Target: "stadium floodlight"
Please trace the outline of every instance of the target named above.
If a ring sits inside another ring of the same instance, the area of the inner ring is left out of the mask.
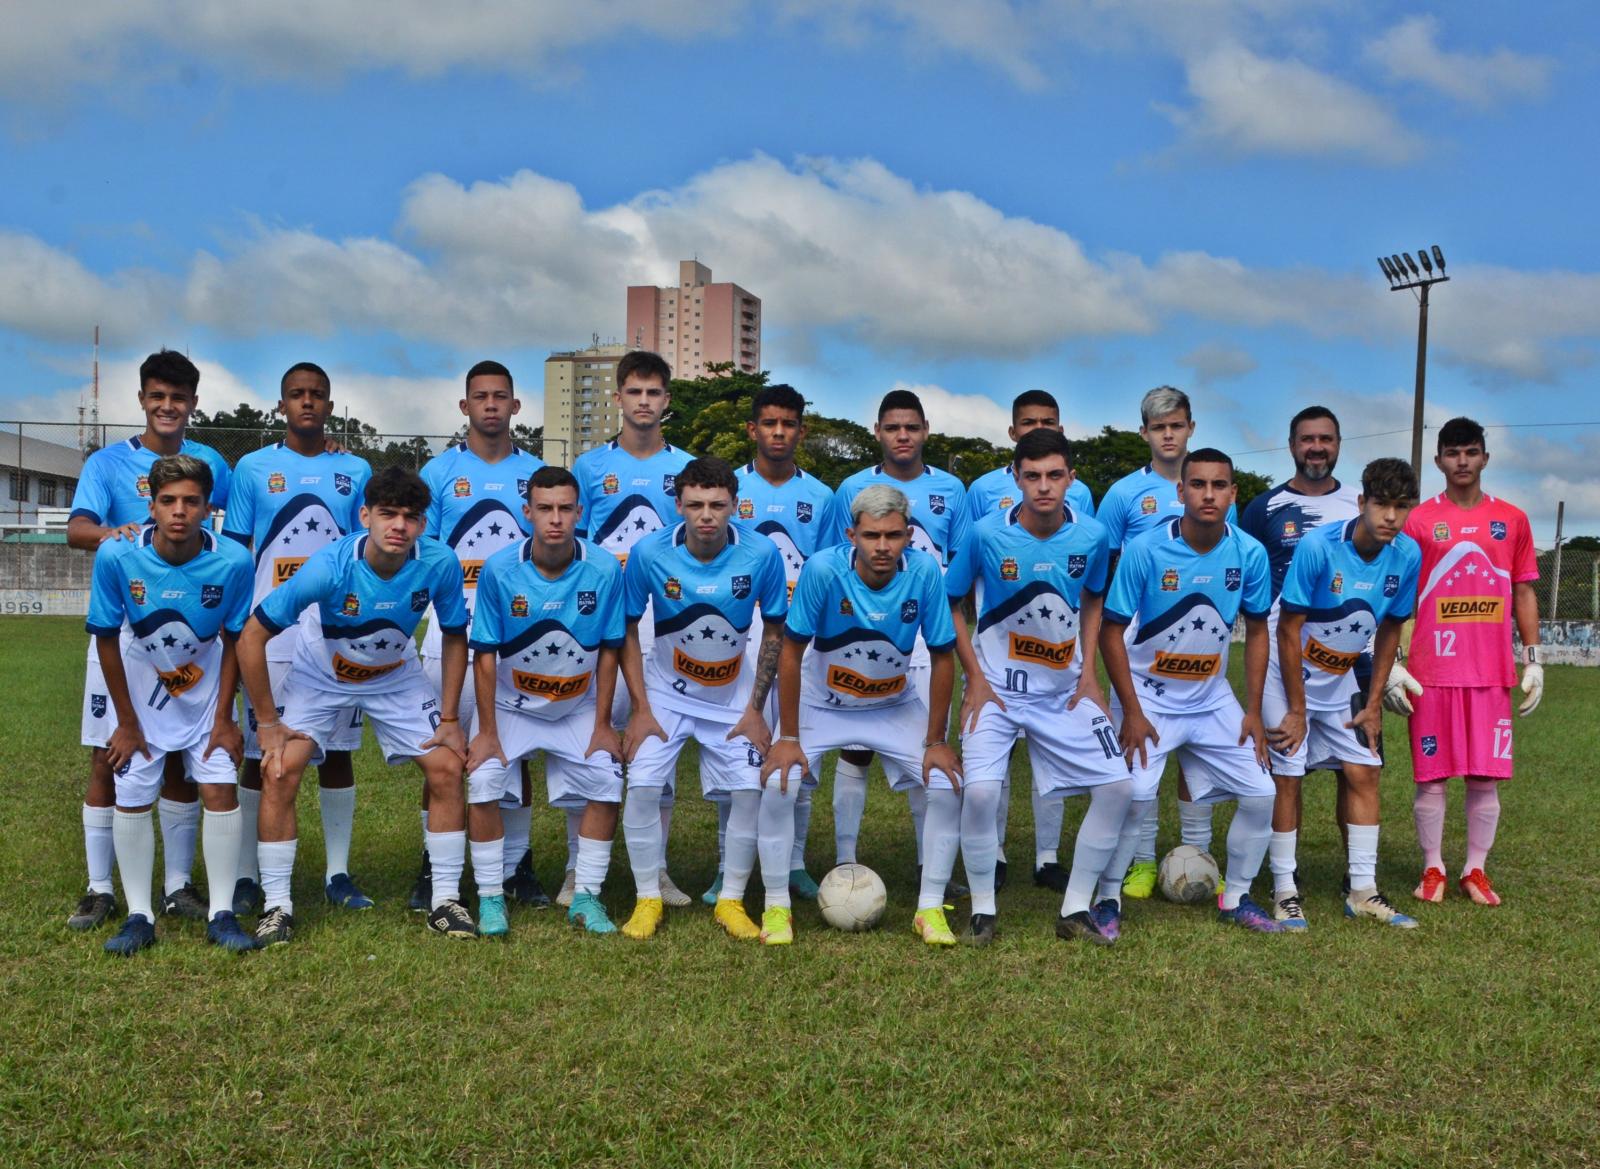
[[[1419,317],[1412,441],[1412,467],[1420,476],[1421,470],[1429,293],[1431,285],[1451,279],[1445,273],[1445,260],[1439,245],[1431,245],[1432,262],[1427,249],[1419,249],[1415,258],[1409,253],[1401,253],[1379,258],[1379,265],[1390,285],[1390,291],[1410,290],[1418,293]]]

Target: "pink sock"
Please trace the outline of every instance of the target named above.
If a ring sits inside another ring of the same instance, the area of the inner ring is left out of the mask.
[[[1466,860],[1462,875],[1475,869],[1483,869],[1495,838],[1500,811],[1497,780],[1466,780],[1465,810],[1466,818]]]
[[[1434,868],[1443,871],[1442,846],[1442,837],[1446,811],[1446,785],[1442,780],[1417,784],[1414,801],[1414,817],[1419,845],[1422,852],[1424,870]]]

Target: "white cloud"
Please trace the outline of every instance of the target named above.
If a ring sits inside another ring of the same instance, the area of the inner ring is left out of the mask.
[[[164,316],[171,291],[159,277],[134,271],[121,273],[108,280],[93,273],[77,259],[30,234],[0,229],[0,325],[43,339],[87,342],[98,323],[107,342],[130,338]]]
[[[1245,376],[1259,367],[1252,354],[1238,347],[1218,342],[1206,342],[1177,359],[1179,363],[1191,369],[1199,383],[1208,384]]]
[[[986,395],[957,393],[935,384],[914,384],[897,380],[889,391],[908,390],[917,394],[927,414],[930,430],[945,434],[981,437],[1002,446],[1011,444],[1007,432],[1011,421],[1008,409]],[[856,420],[870,427],[875,420],[879,396],[857,406]]]
[[[1446,51],[1437,44],[1438,21],[1430,16],[1415,16],[1402,21],[1367,45],[1364,54],[1394,82],[1419,84],[1466,104],[1487,107],[1503,99],[1540,97],[1547,91],[1554,63],[1551,59],[1517,53],[1503,48],[1484,54]]]

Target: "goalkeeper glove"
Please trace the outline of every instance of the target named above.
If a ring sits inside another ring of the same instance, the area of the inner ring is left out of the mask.
[[[1409,716],[1415,712],[1409,696],[1420,696],[1423,692],[1423,686],[1397,661],[1392,668],[1384,688],[1383,703],[1384,708],[1398,715]]]

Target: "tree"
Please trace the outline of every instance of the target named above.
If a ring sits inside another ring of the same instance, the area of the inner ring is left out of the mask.
[[[674,378],[670,384],[672,398],[669,411],[663,423],[663,436],[668,443],[697,454],[716,454],[726,458],[716,446],[730,447],[731,431],[736,427],[739,440],[743,441],[743,422],[748,418],[750,405],[756,393],[769,382],[767,370],[752,374],[739,370],[730,362],[708,364],[706,376],[692,379]],[[701,417],[714,406],[724,407],[709,420]],[[747,461],[750,455],[746,454],[741,461]]]

